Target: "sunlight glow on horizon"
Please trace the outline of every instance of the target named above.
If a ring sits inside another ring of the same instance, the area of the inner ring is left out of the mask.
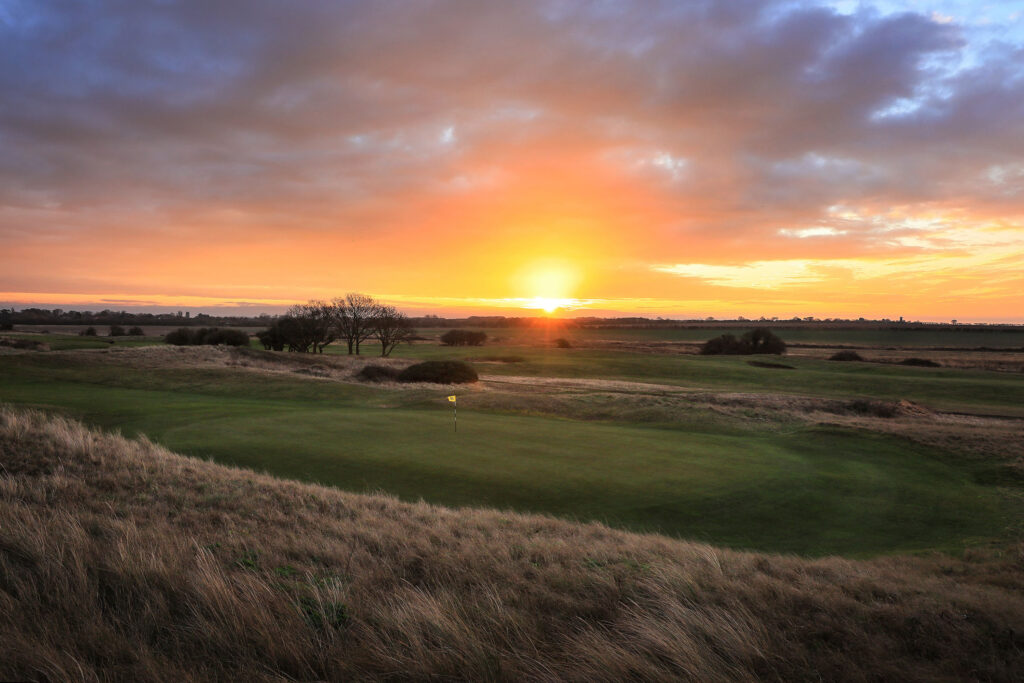
[[[272,3],[253,0],[243,17],[197,5],[194,10],[102,1],[54,6],[26,3],[0,26],[0,57],[22,66],[6,75],[5,92],[18,107],[0,108],[0,307],[167,308],[280,312],[292,304],[359,290],[413,311],[458,315],[844,317],[1024,321],[1024,120],[1011,115],[1024,99],[1019,56],[1024,48],[1024,17],[993,4],[975,17],[966,0],[752,1],[743,7],[714,3],[566,3],[554,14],[544,2],[410,5],[383,2],[317,3],[283,15]],[[113,20],[121,29],[109,36],[96,31]]]

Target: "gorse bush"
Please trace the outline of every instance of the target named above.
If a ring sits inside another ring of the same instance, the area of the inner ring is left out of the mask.
[[[562,349],[567,349],[572,348],[572,344],[568,339],[562,338],[558,338],[554,340],[554,342],[556,347]]]
[[[190,328],[180,328],[167,334],[163,340],[167,343],[180,346],[191,345],[210,345],[249,346],[249,336],[244,331],[235,329],[205,328],[194,329]]]
[[[109,336],[111,337],[126,336],[126,332],[125,328],[119,325],[111,325],[109,329]]]
[[[487,334],[483,332],[466,330],[453,329],[441,335],[440,340],[443,345],[452,346],[479,346],[484,344],[487,339]]]
[[[93,327],[89,327],[79,332],[79,336],[97,336],[97,330]]]
[[[398,376],[398,380],[402,382],[427,382],[447,384],[469,383],[478,381],[478,376],[471,364],[461,361],[428,361],[410,366],[402,371]]]
[[[739,339],[731,334],[725,334],[709,340],[703,344],[700,351],[701,355],[738,355],[761,354],[782,354],[786,352],[785,342],[768,329],[758,328],[743,334]]]
[[[145,332],[142,327],[137,326],[133,326],[128,331],[129,336],[145,336]]]
[[[863,359],[857,352],[850,350],[842,350],[832,355],[828,360],[835,361],[863,361]]]

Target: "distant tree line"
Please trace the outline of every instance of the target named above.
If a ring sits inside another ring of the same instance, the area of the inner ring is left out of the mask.
[[[99,312],[56,309],[26,308],[19,311],[12,309],[0,309],[0,323],[5,321],[11,324],[32,325],[108,325],[137,326],[143,325],[208,327],[239,326],[258,327],[269,323],[274,317],[266,314],[251,317],[239,316],[213,316],[202,313],[192,316],[186,312],[166,313],[134,313],[123,311],[104,310]]]
[[[290,308],[286,315],[276,320],[267,329],[256,334],[265,349],[306,353],[322,353],[325,347],[336,341],[346,344],[348,354],[360,354],[362,343],[374,338],[381,346],[381,356],[389,356],[397,345],[411,341],[416,334],[409,318],[394,307],[377,301],[365,294],[350,293],[345,296],[335,298],[330,301],[314,300]]]

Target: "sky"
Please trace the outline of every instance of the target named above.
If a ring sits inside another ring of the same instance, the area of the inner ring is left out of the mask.
[[[494,315],[797,316],[1024,322],[1024,2],[911,1],[902,2],[727,0],[681,2],[416,0],[332,1],[0,0],[0,306],[275,313],[297,302],[360,290],[414,313]]]

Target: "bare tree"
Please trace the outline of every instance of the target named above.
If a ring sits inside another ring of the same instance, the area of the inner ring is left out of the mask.
[[[301,351],[311,351],[315,353],[323,353],[323,348],[339,337],[335,324],[334,306],[326,302],[317,300],[312,300],[305,304],[293,306],[288,312],[288,317],[294,321],[287,328],[292,338],[288,340],[290,349]]]
[[[347,342],[349,354],[360,354],[360,344],[374,335],[374,320],[377,315],[379,306],[371,296],[358,293],[349,293],[344,297],[336,298],[332,301],[335,325],[339,337]]]
[[[381,345],[381,357],[389,356],[391,352],[398,344],[410,342],[415,333],[410,320],[393,306],[382,305],[378,307],[377,314],[374,319],[373,328],[374,334]]]

